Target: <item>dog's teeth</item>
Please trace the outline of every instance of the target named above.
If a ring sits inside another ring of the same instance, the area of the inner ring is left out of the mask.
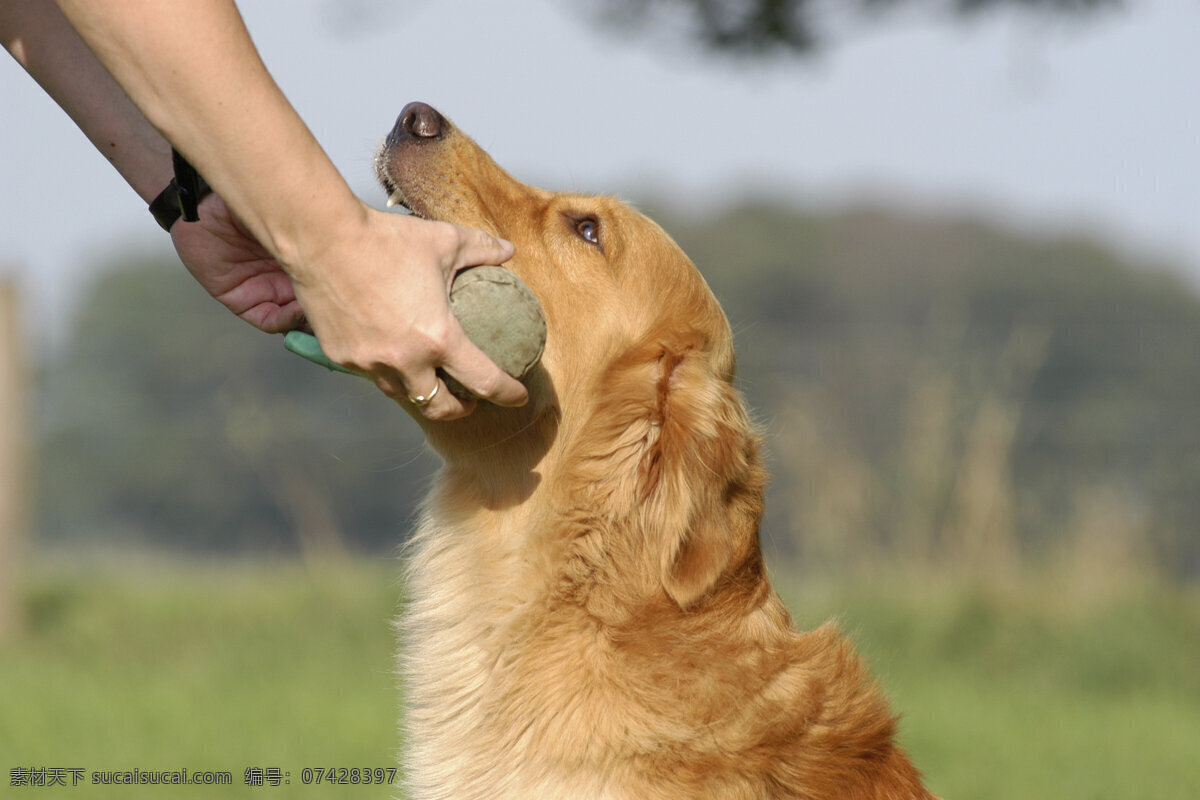
[[[403,198],[399,190],[397,190],[388,197],[386,205],[390,208],[403,202]]]

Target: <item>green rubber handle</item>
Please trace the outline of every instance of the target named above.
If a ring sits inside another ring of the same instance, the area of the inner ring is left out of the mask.
[[[369,378],[366,374],[349,369],[333,362],[327,357],[316,337],[310,334],[296,330],[286,333],[284,343],[286,349],[312,362],[325,367],[331,371],[335,371],[364,378]]]

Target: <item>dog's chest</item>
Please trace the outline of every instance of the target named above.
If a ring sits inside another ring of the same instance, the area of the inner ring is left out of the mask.
[[[586,763],[597,760],[596,741],[582,733],[594,730],[597,699],[585,634],[567,621],[569,615],[547,608],[548,594],[526,556],[468,531],[437,529],[428,522],[414,545],[410,570],[410,600],[402,618],[403,639],[399,662],[405,679],[406,774],[412,798],[597,797],[620,797],[598,785]]]

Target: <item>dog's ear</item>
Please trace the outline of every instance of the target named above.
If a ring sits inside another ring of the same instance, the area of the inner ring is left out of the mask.
[[[700,349],[678,351],[664,350],[658,360],[656,415],[657,436],[649,438],[642,463],[643,529],[657,553],[660,580],[667,594],[683,609],[701,600],[724,576],[757,550],[757,526],[761,508],[764,475],[758,460],[758,442],[739,397],[729,380],[733,369],[713,365],[713,355]]]

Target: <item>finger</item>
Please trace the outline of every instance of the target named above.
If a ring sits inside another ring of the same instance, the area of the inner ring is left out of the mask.
[[[447,313],[444,326],[435,332],[430,333],[426,341],[435,366],[439,366],[455,379],[475,397],[500,406],[510,407],[523,406],[528,400],[528,391],[522,383],[503,371],[481,350],[472,342],[452,314]]]
[[[262,303],[237,315],[243,319],[266,333],[282,333],[296,329],[303,329],[306,325],[304,313],[298,302],[294,301],[281,306],[269,303]]]
[[[478,398],[503,407],[516,407],[525,405],[528,401],[528,391],[522,383],[500,369],[476,346],[458,328],[460,335],[455,341],[453,348],[448,348],[442,362],[442,368]]]
[[[399,403],[404,405],[412,411],[432,421],[447,421],[467,416],[477,404],[473,401],[464,401],[450,393],[444,382],[434,372],[430,372],[423,380],[414,380],[407,382],[382,376],[376,380],[377,386]],[[429,386],[427,390],[419,392],[414,389],[415,386]]]
[[[400,378],[398,373],[390,370],[379,370],[367,374],[378,389],[394,401],[404,403],[407,399],[407,391],[403,382]]]
[[[492,236],[479,229],[455,226],[459,230],[460,244],[456,266],[459,269],[483,265],[499,265],[511,259],[516,251],[514,245],[507,240]]]
[[[432,396],[424,395],[429,401],[423,404],[415,403],[417,410],[427,419],[433,421],[449,421],[467,416],[474,410],[477,404],[475,400],[464,400],[451,393],[445,383],[435,374],[431,377],[435,381]]]

